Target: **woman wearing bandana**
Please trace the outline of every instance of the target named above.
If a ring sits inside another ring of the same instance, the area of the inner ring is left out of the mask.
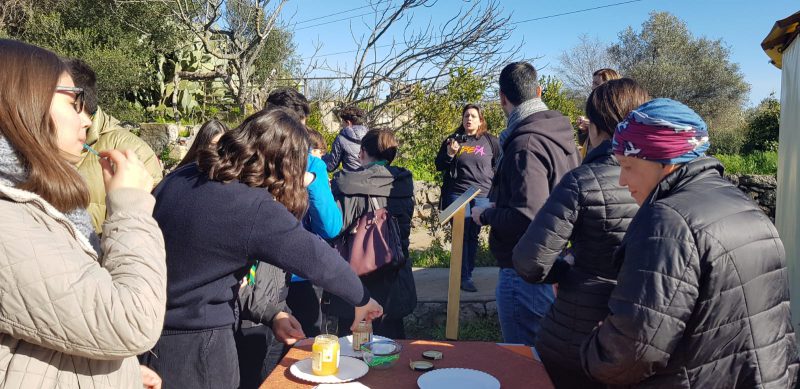
[[[584,369],[592,378],[613,385],[634,385],[638,387],[691,388],[794,388],[798,370],[797,350],[790,315],[788,282],[785,253],[776,229],[767,217],[746,195],[722,177],[723,168],[718,160],[704,155],[709,146],[707,127],[701,118],[687,106],[669,99],[655,99],[632,111],[615,131],[613,146],[621,167],[620,184],[626,186],[640,207],[614,259],[622,264],[617,283],[609,301],[609,314],[594,330],[580,352]]]

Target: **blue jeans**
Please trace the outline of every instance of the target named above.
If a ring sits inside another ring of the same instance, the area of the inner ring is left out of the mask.
[[[475,258],[478,250],[479,238],[481,227],[473,222],[471,216],[471,207],[487,207],[490,203],[488,197],[476,197],[465,208],[465,215],[464,244],[462,258],[462,265],[461,280],[471,280],[473,271],[475,266]],[[462,193],[445,193],[443,207],[444,208],[448,206],[456,200]]]
[[[504,342],[523,344],[533,346],[537,337],[540,327],[540,322],[549,310],[554,300],[553,286],[549,284],[531,284],[522,279],[513,268],[500,268],[496,293],[496,300],[498,315]]]

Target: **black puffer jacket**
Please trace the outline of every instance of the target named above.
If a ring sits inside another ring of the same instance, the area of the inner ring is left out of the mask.
[[[623,261],[617,284],[609,301],[610,314],[600,327],[594,331],[582,348],[581,357],[584,368],[595,379],[611,384],[655,388],[793,388],[798,370],[797,351],[790,316],[788,280],[784,249],[774,225],[751,200],[721,176],[723,168],[715,158],[703,157],[686,164],[662,180],[636,215],[615,257],[617,261]]]
[[[568,381],[554,376],[555,370],[550,366],[557,366],[559,371],[582,375],[579,352],[581,344],[599,321],[604,319],[608,313],[608,298],[614,286],[618,268],[613,262],[613,253],[620,244],[630,222],[639,208],[626,188],[619,186],[620,167],[612,153],[611,141],[606,141],[590,152],[579,167],[566,174],[554,190],[514,249],[513,262],[518,273],[529,282],[559,282],[559,288],[555,303],[542,323],[542,330],[536,347],[555,384]],[[576,263],[571,268],[564,260],[556,260],[570,239]]]
[[[241,325],[244,329],[264,324],[271,327],[274,316],[283,311],[290,312],[285,302],[288,293],[287,282],[289,275],[281,269],[265,262],[255,262],[256,270],[254,282],[249,282],[238,290]]]

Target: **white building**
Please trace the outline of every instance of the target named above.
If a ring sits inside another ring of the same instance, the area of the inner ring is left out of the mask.
[[[779,141],[778,184],[776,218],[776,226],[785,247],[789,273],[791,293],[791,311],[796,330],[800,328],[800,119],[800,39],[796,39],[800,33],[800,11],[786,18],[778,21],[761,45],[774,64],[782,70],[780,127]]]

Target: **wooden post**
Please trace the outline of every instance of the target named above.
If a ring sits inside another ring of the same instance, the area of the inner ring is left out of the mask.
[[[445,337],[449,340],[457,340],[458,336],[460,309],[460,286],[462,266],[462,259],[465,222],[465,207],[460,207],[453,216],[452,239],[452,245],[450,262],[446,328]]]
[[[460,290],[462,257],[464,240],[465,218],[465,208],[480,192],[478,188],[470,187],[466,192],[461,195],[449,206],[439,214],[439,221],[442,225],[452,219],[452,242],[449,278],[447,312],[447,319],[445,337],[449,340],[457,340],[458,336],[460,309]]]

